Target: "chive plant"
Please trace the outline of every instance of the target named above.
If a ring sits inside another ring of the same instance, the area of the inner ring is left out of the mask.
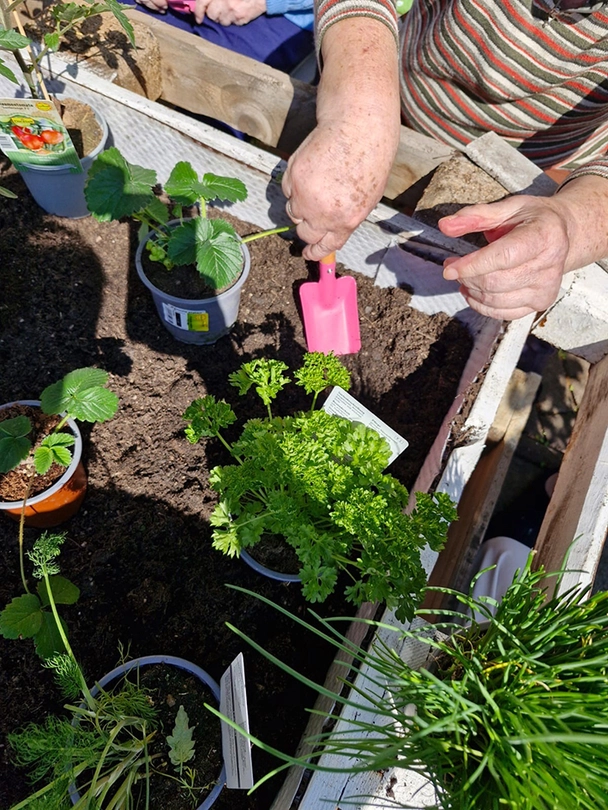
[[[461,613],[448,613],[441,624],[414,623],[407,629],[369,621],[381,632],[368,650],[352,646],[336,629],[333,622],[315,616],[315,626],[293,615],[292,619],[354,658],[357,665],[366,667],[366,679],[340,694],[334,694],[333,720],[345,706],[354,709],[339,725],[311,739],[315,751],[311,757],[296,759],[252,739],[285,763],[276,770],[295,764],[317,770],[355,773],[400,767],[420,772],[435,786],[437,809],[452,810],[594,810],[608,806],[608,593],[577,586],[548,599],[544,569],[532,570],[532,553],[523,571],[519,572],[501,601],[436,588],[455,597],[473,620],[463,627]],[[427,664],[418,670],[406,665],[398,653],[404,643],[414,639],[428,647]],[[236,628],[232,630],[285,670],[320,693],[328,693],[285,665]],[[416,617],[423,620],[429,611],[419,610]]]

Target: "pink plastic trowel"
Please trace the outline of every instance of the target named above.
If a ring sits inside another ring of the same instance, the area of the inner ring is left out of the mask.
[[[357,301],[357,290],[355,278],[348,276],[336,278],[335,269],[335,255],[334,252],[319,262],[319,282],[305,282],[300,289],[300,297],[308,352],[333,353],[337,355],[349,354],[359,352],[361,345]]]

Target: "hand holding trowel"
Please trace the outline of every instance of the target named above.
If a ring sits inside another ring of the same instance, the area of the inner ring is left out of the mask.
[[[357,301],[357,290],[355,278],[348,276],[336,278],[335,271],[335,252],[320,261],[319,266],[320,277],[318,282],[307,282],[300,287],[300,294],[307,347],[309,352],[333,353],[337,355],[349,354],[359,352],[361,345]]]

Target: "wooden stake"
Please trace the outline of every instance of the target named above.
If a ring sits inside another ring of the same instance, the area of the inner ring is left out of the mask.
[[[26,49],[29,55],[31,62],[34,67],[34,72],[37,80],[42,90],[45,99],[52,104],[52,100],[47,90],[43,76],[36,64],[34,55],[30,46],[28,45]],[[12,11],[18,31],[22,36],[27,37],[21,20],[17,11]]]

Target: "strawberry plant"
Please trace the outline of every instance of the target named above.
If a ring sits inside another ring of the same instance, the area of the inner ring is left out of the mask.
[[[103,422],[113,417],[118,407],[118,397],[105,387],[108,377],[107,372],[93,368],[83,368],[70,372],[61,380],[45,388],[41,395],[41,409],[45,414],[63,415],[55,428],[34,448],[31,441],[32,422],[26,415],[20,415],[0,421],[0,473],[7,473],[21,465],[27,467],[31,475],[47,473],[53,463],[68,467],[72,459],[70,448],[75,442],[74,434],[62,431],[69,418],[90,422]]]
[[[240,239],[233,227],[224,218],[210,219],[207,215],[207,205],[214,200],[233,203],[247,199],[247,189],[240,180],[207,173],[200,179],[190,163],[181,161],[176,164],[164,186],[165,203],[156,195],[157,177],[155,171],[129,163],[114,146],[97,156],[89,172],[85,192],[88,208],[98,221],[109,221],[130,217],[140,223],[139,239],[143,240],[152,232],[146,244],[151,260],[161,262],[169,271],[175,266],[193,265],[211,290],[219,291],[232,285],[240,275],[243,265],[243,259],[240,243],[290,229],[285,227],[270,230]],[[195,206],[198,210],[198,216],[185,215],[185,210]],[[177,218],[180,224],[168,224]]]
[[[365,601],[385,602],[401,618],[411,617],[427,583],[419,552],[427,543],[436,550],[442,546],[450,522],[457,516],[448,495],[417,493],[416,508],[406,515],[408,490],[385,470],[391,453],[387,442],[373,429],[314,408],[318,396],[329,386],[350,387],[350,375],[334,354],[308,353],[293,379],[313,398],[310,410],[282,417],[272,414],[272,403],[290,380],[287,366],[279,360],[256,359],[244,365],[228,379],[243,396],[253,387],[268,409],[267,418],[246,420],[239,439],[230,445],[222,432],[238,419],[230,404],[208,395],[193,402],[185,412],[187,438],[192,444],[204,437],[217,437],[230,452],[236,463],[213,468],[210,480],[220,499],[211,517],[214,547],[230,556],[238,556],[242,550],[254,547],[263,537],[274,536],[291,545],[299,560],[303,594],[311,602],[322,602],[334,591],[340,572],[347,572],[346,598],[357,606]]]
[[[24,556],[24,529],[25,507],[36,477],[49,473],[53,465],[68,467],[72,461],[71,447],[75,444],[75,436],[67,427],[68,419],[93,423],[106,421],[113,417],[118,407],[118,396],[106,388],[108,373],[95,367],[72,370],[60,380],[46,387],[40,397],[40,407],[44,414],[58,416],[55,426],[45,436],[35,436],[36,430],[30,418],[22,413],[10,416],[10,406],[0,412],[0,474],[22,471],[27,482],[18,534],[20,570],[24,593],[14,599],[0,614],[0,634],[8,638],[33,638],[38,654],[46,658],[63,649],[61,635],[50,611],[51,600],[63,604],[73,604],[78,598],[79,590],[63,576],[39,583],[36,594],[30,588],[25,575]]]

